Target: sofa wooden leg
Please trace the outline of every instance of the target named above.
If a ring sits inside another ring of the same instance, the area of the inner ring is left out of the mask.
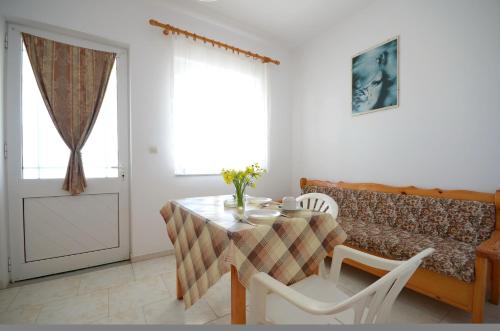
[[[500,296],[500,261],[494,261],[492,264],[492,269],[491,296],[491,303],[497,305],[499,304]]]
[[[472,319],[472,323],[482,323],[483,321],[485,299],[487,282],[487,277],[488,261],[485,257],[476,257],[475,270],[475,280],[473,300]]]

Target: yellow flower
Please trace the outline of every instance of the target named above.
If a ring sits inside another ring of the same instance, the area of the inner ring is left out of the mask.
[[[257,162],[255,164],[248,166],[243,170],[225,169],[221,169],[221,174],[226,184],[233,184],[237,187],[244,189],[248,186],[255,188],[256,186],[256,180],[260,178],[264,174],[268,172],[265,169],[261,168]]]
[[[228,170],[222,169],[221,174],[226,184],[231,184],[233,182],[234,178],[234,171],[232,170]]]

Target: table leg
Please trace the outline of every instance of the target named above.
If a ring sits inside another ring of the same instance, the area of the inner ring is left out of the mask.
[[[231,265],[231,324],[246,324],[246,290],[244,286],[239,282],[237,270],[235,266]]]
[[[178,300],[182,300],[183,299],[183,295],[181,285],[179,280],[178,271],[176,271],[176,296]]]

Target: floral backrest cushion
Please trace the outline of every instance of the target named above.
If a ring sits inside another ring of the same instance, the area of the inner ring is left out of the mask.
[[[332,187],[304,186],[303,193],[317,192],[326,194],[332,197],[339,206],[339,217],[346,217],[393,226],[414,233],[418,233],[454,239],[477,246],[483,241],[489,239],[495,228],[495,204],[468,200],[447,199],[422,196],[388,193],[365,190],[355,190]]]

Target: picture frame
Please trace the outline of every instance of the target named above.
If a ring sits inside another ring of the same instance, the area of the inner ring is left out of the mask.
[[[398,108],[400,103],[400,76],[399,72],[400,56],[400,40],[399,36],[395,36],[367,49],[357,53],[351,58],[351,112],[352,116],[357,116],[385,110]]]

